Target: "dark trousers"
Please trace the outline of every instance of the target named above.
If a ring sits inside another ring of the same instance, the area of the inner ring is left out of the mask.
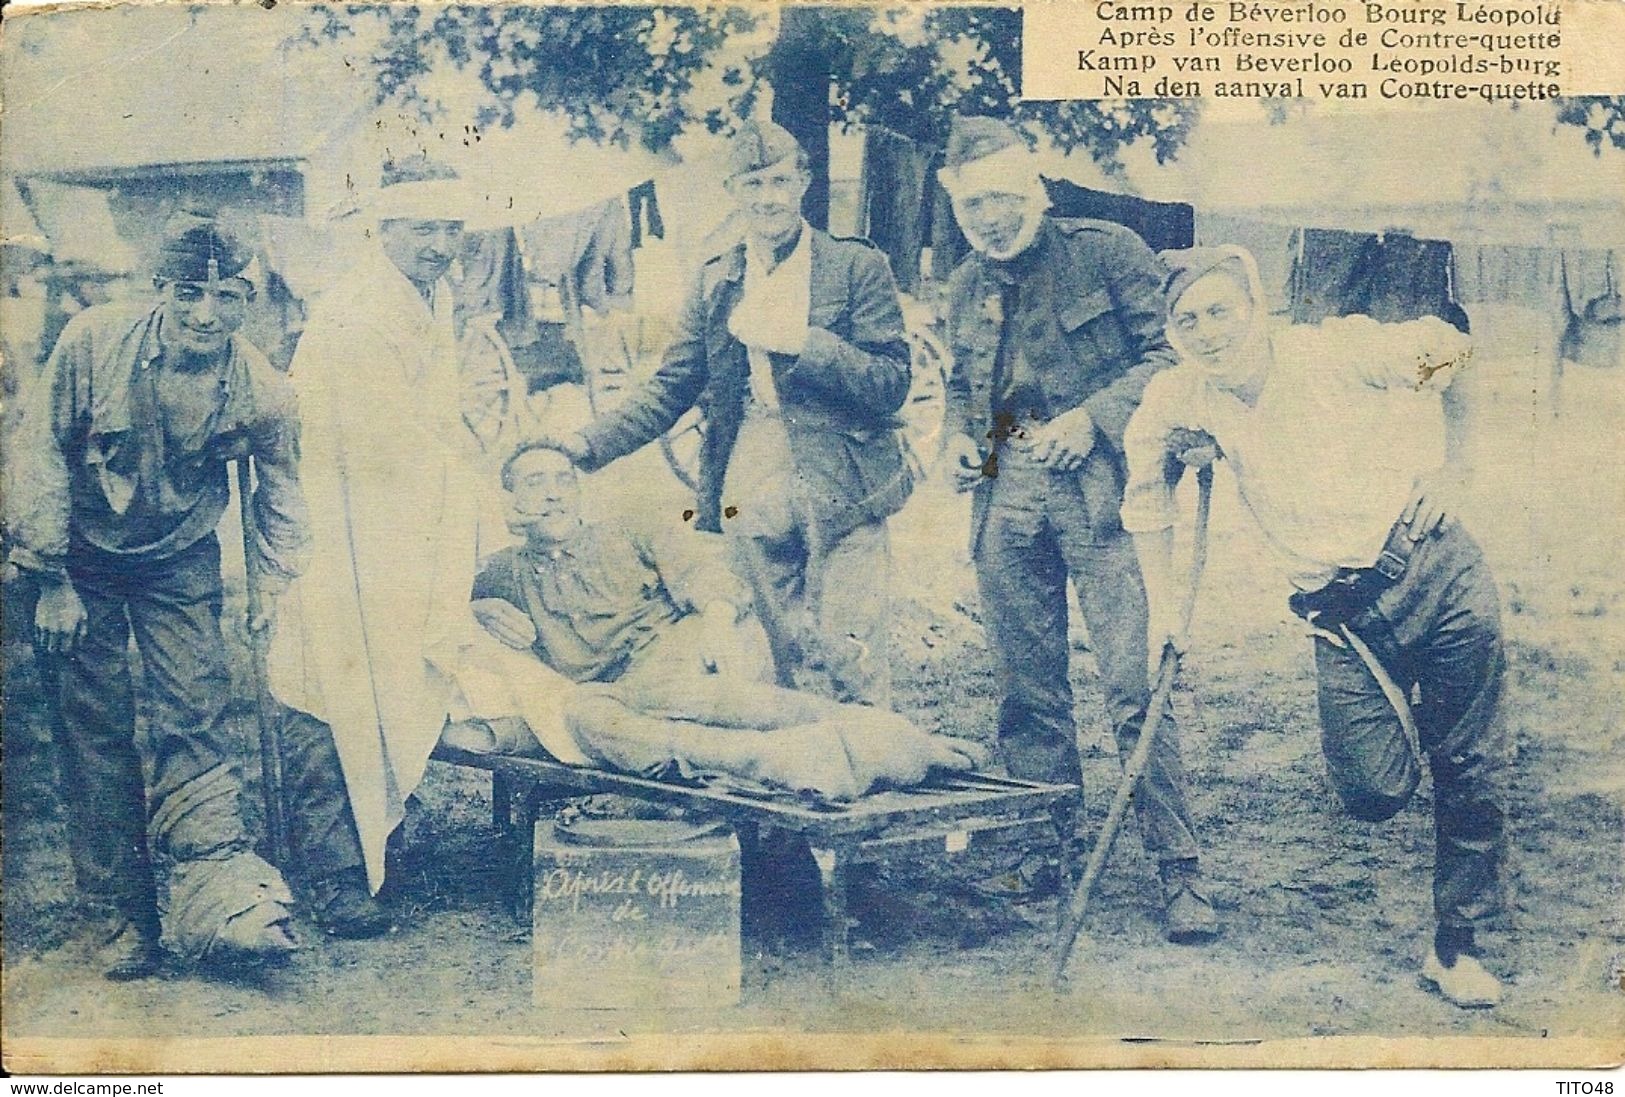
[[[1007,462],[994,484],[976,554],[976,568],[988,632],[998,663],[1001,698],[998,728],[999,748],[1010,775],[1025,780],[1082,784],[1069,671],[1067,578],[1072,577],[1101,677],[1108,713],[1121,757],[1126,760],[1136,746],[1149,701],[1146,660],[1148,622],[1145,591],[1131,537],[1113,521],[1089,522],[1077,477]],[[1147,850],[1163,862],[1199,856],[1189,812],[1177,727],[1165,718],[1134,803]]]
[[[1504,856],[1506,761],[1505,729],[1496,716],[1505,663],[1496,586],[1477,545],[1456,522],[1416,546],[1404,576],[1378,599],[1375,608],[1350,624],[1403,691],[1418,698],[1412,713],[1434,782],[1436,849],[1433,903],[1440,926],[1470,927],[1496,915],[1501,907],[1500,869]],[[1405,806],[1422,777],[1395,711],[1359,654],[1316,637],[1315,648],[1324,750],[1332,782],[1345,806],[1366,822],[1386,820]]]
[[[56,726],[75,875],[82,898],[93,904],[110,906],[143,925],[156,926],[157,914],[148,838],[148,807],[157,812],[168,797],[199,776],[224,767],[231,783],[240,784],[234,747],[225,722],[231,691],[219,621],[222,599],[219,545],[212,535],[168,559],[138,564],[82,546],[71,554],[67,570],[88,616],[85,635],[71,652],[55,661],[59,685]],[[128,647],[132,634],[141,659],[153,763],[151,786],[145,782],[135,740],[135,701]],[[217,816],[217,831],[206,838],[216,848],[248,844],[237,812]]]
[[[809,552],[805,524],[777,537],[734,535],[732,549],[735,569],[752,587],[756,612],[765,629],[780,684],[790,688],[812,689],[816,678],[797,672],[822,670],[828,693],[836,700],[891,707],[889,583],[890,569],[888,528],[884,520],[860,525],[817,558]]]
[[[364,871],[364,858],[332,729],[327,724],[304,712],[279,706],[282,725],[284,814],[291,856],[287,874],[293,886],[304,888],[348,870]]]

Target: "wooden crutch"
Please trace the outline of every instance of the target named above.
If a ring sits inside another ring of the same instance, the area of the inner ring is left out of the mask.
[[[1105,865],[1153,749],[1172,690],[1179,661],[1178,647],[1171,641],[1162,649],[1157,676],[1138,741],[1124,768],[1123,775],[1081,880],[1074,891],[1057,932],[1052,978],[1057,990],[1063,985],[1068,964],[1086,915],[1093,888]],[[1213,474],[1210,462],[1197,467],[1198,498],[1187,587],[1179,621],[1179,644],[1183,644],[1191,625],[1201,573],[1205,565]]]
[[[265,809],[265,826],[271,860],[280,868],[286,868],[290,860],[284,810],[281,729],[276,706],[270,693],[267,663],[267,634],[249,627],[247,631],[252,675],[254,680],[259,737],[262,791]],[[249,456],[245,455],[235,461],[240,508],[246,579],[247,619],[250,624],[259,618],[264,604],[259,581],[257,531],[252,508],[252,479]]]

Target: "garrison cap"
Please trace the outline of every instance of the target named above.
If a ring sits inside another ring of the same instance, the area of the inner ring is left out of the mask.
[[[960,116],[953,119],[942,168],[936,173],[940,183],[956,200],[981,192],[999,192],[1026,195],[1047,202],[1047,196],[1039,177],[1037,164],[1023,138],[1013,126],[1003,120],[982,116]]]
[[[967,164],[1014,146],[1025,147],[1021,137],[1012,126],[1002,120],[983,116],[957,116],[952,121],[946,150],[944,167],[954,171]]]
[[[254,254],[233,235],[222,229],[214,219],[194,214],[182,214],[171,220],[166,227],[158,253],[155,275],[167,281],[198,282],[242,276],[252,262]]]
[[[728,177],[731,178],[768,167],[790,157],[805,157],[803,148],[789,131],[773,122],[747,122],[734,137],[728,153]]]

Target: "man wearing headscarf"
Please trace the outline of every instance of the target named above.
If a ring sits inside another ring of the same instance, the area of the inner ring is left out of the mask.
[[[1108,713],[1120,752],[1127,757],[1138,741],[1149,701],[1145,599],[1132,543],[1118,521],[1123,479],[1122,432],[1150,376],[1174,361],[1164,333],[1159,268],[1148,247],[1128,230],[1105,222],[1052,218],[1035,159],[1012,126],[993,118],[956,118],[940,178],[972,249],[950,278],[948,333],[954,363],[948,385],[947,460],[959,490],[972,492],[972,552],[1000,678],[999,745],[1010,774],[1029,780],[1082,784],[1069,674],[1067,580],[1074,582],[1105,692]],[[1217,921],[1202,883],[1176,729],[1169,717],[1159,735],[1135,803],[1146,847],[1158,860],[1164,889],[1166,933],[1175,941],[1203,941],[1217,934]],[[1074,867],[1083,840],[1068,823],[1063,871]],[[1018,886],[1055,887],[1058,875],[1046,871]]]
[[[315,919],[335,936],[372,936],[388,930],[388,916],[372,897],[384,881],[386,840],[403,819],[406,799],[418,785],[450,711],[450,681],[437,667],[454,663],[474,621],[467,607],[477,556],[478,441],[465,419],[453,328],[453,301],[444,276],[460,246],[466,198],[453,172],[425,160],[389,166],[371,207],[378,226],[370,247],[316,304],[290,369],[304,415],[304,464],[316,546],[310,567],[288,592],[269,658],[272,692],[294,712],[285,727],[289,836],[301,869],[295,883],[308,895]]]
[[[1417,788],[1425,760],[1434,780],[1436,931],[1425,947],[1422,977],[1459,1007],[1490,1007],[1500,1001],[1500,983],[1481,963],[1475,930],[1499,914],[1506,766],[1504,731],[1495,717],[1505,667],[1496,585],[1476,543],[1452,515],[1451,486],[1465,479],[1458,463],[1460,416],[1444,414],[1449,385],[1471,356],[1469,338],[1436,317],[1388,325],[1358,315],[1270,331],[1256,267],[1245,250],[1226,247],[1167,253],[1170,333],[1186,361],[1152,379],[1125,435],[1130,472],[1122,516],[1140,551],[1151,605],[1153,641],[1170,639],[1179,597],[1169,579],[1173,502],[1165,465],[1174,448],[1206,435],[1236,475],[1239,492],[1295,591],[1288,603],[1313,629],[1323,746],[1333,785],[1350,812],[1363,821],[1384,821],[1401,811]]]
[[[251,501],[259,534],[249,563],[271,601],[303,567],[310,547],[307,517],[299,485],[296,403],[287,381],[238,333],[255,290],[250,251],[210,219],[183,215],[166,228],[156,264],[156,305],[104,305],[84,311],[62,332],[9,449],[6,520],[14,542],[9,560],[37,579],[36,648],[56,663],[61,687],[56,715],[76,883],[99,935],[107,977],[138,978],[156,970],[160,940],[187,959],[221,960],[282,955],[294,946],[286,925],[291,897],[278,871],[254,855],[239,812],[241,781],[227,718],[232,686],[220,629],[222,582],[217,526],[230,498],[227,462],[252,458],[258,483]],[[135,740],[135,701],[127,650],[132,634],[141,660],[153,769],[146,782]],[[150,855],[153,849],[174,859],[162,927]]]
[[[897,415],[910,387],[910,355],[895,287],[883,253],[864,242],[836,239],[804,222],[800,204],[810,181],[805,152],[786,130],[771,123],[750,123],[735,137],[729,152],[727,187],[747,227],[746,240],[702,265],[660,368],[641,391],[560,444],[583,469],[597,469],[661,437],[690,407],[701,406],[707,426],[701,456],[697,528],[728,533],[768,635],[781,685],[809,685],[806,671],[821,667],[834,697],[890,707],[888,518],[907,500],[914,483],[899,440]]]

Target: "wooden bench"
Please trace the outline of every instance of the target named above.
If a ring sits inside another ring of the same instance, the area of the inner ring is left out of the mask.
[[[985,775],[950,775],[912,789],[880,791],[848,804],[824,806],[750,796],[734,790],[677,784],[528,757],[478,753],[441,745],[432,756],[442,762],[485,770],[492,774],[493,821],[513,857],[511,902],[515,916],[528,924],[531,916],[535,824],[542,804],[587,795],[613,793],[726,817],[738,831],[770,827],[797,833],[807,841],[821,876],[828,958],[837,969],[848,964],[847,872],[855,864],[963,853],[969,849],[1003,845],[1049,848],[1059,845],[1057,806],[1076,793],[1076,786],[1043,784]]]

